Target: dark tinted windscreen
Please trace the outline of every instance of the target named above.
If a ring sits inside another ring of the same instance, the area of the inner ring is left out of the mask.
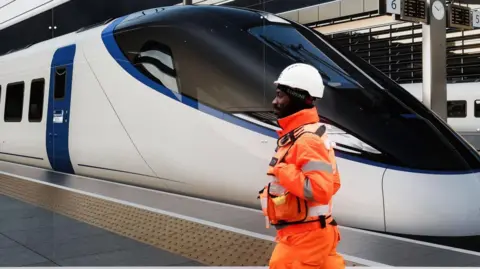
[[[252,28],[248,31],[263,41],[268,46],[285,57],[289,58],[294,62],[303,62],[312,64],[316,66],[327,82],[335,83],[337,88],[356,88],[360,85],[320,50],[302,36],[300,34],[296,29],[290,26],[276,25],[266,25]]]
[[[271,103],[275,95],[274,81],[285,67],[293,63],[302,62],[315,66],[323,76],[326,87],[324,98],[318,101],[319,115],[382,153],[377,155],[386,163],[421,169],[448,170],[464,170],[469,168],[460,152],[466,149],[458,147],[458,139],[442,135],[438,121],[425,119],[425,110],[421,110],[422,105],[413,97],[405,95],[405,91],[376,71],[367,63],[359,71],[349,60],[360,66],[358,57],[351,54],[348,60],[329,46],[312,31],[297,25],[267,22],[245,11],[238,11],[234,20],[231,15],[215,16],[216,12],[211,12],[212,17],[206,19],[204,14],[192,14],[189,21],[182,20],[173,12],[157,19],[154,15],[140,27],[132,25],[130,30],[116,32],[116,39],[123,52],[138,69],[151,78],[175,92],[176,96],[185,95],[199,101],[199,104],[217,108],[228,113],[246,113],[270,123]],[[375,81],[370,80],[366,74],[373,74]],[[380,83],[385,89],[379,88]]]
[[[266,45],[268,49],[275,51],[278,55],[266,57],[267,62],[276,57],[290,58],[293,62],[302,62],[310,64],[318,68],[327,86],[324,98],[318,102],[318,108],[320,115],[341,128],[365,142],[375,147],[385,155],[389,163],[419,169],[456,170],[469,169],[464,160],[448,141],[426,120],[420,117],[407,105],[399,101],[392,95],[376,85],[363,74],[343,59],[317,37],[313,33],[308,35],[291,25],[273,24],[250,28],[249,32]],[[370,70],[362,70],[368,74]]]
[[[262,64],[262,43],[251,40],[249,44],[242,44],[238,34],[221,25],[209,25],[201,27],[194,26],[184,27],[145,27],[122,32],[116,34],[116,40],[130,61],[145,75],[176,93],[178,92],[193,99],[198,100],[200,104],[207,105],[228,112],[234,113],[250,111],[267,111],[271,109],[270,103],[273,98],[272,82],[269,88],[270,96],[267,96],[265,86],[267,73]],[[212,31],[204,31],[205,28]],[[269,80],[273,81],[273,77]]]

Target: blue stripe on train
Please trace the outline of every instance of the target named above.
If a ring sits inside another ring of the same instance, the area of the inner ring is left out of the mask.
[[[73,71],[73,64],[76,51],[76,45],[72,45],[60,48],[54,54],[51,65],[49,94],[46,135],[46,144],[49,161],[53,169],[56,171],[73,174],[74,172],[71,162],[69,150],[69,134],[71,98]],[[59,98],[55,99],[55,88],[57,67],[66,67],[65,89],[63,98]],[[63,115],[61,119],[57,117],[61,122],[54,122],[54,116]]]

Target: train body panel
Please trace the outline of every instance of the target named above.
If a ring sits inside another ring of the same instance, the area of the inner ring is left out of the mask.
[[[418,230],[427,231],[424,235],[474,236],[480,235],[480,215],[478,197],[480,190],[480,179],[478,173],[464,174],[460,175],[416,173],[387,169],[383,186],[385,201],[385,215],[386,231],[403,234],[415,234]],[[444,196],[438,194],[446,194]]]
[[[25,93],[22,122],[0,122],[0,159],[65,172],[126,183],[251,207],[258,208],[257,192],[271,179],[266,172],[277,143],[276,122],[268,118],[272,94],[271,81],[296,54],[275,54],[290,47],[281,45],[281,34],[266,41],[267,47],[256,39],[259,27],[235,34],[235,23],[258,24],[268,16],[249,11],[218,7],[176,7],[161,15],[162,9],[144,12],[115,20],[111,23],[43,42],[26,49],[0,57],[0,118],[4,115],[6,84],[18,81],[25,81]],[[268,29],[286,30],[287,42],[310,40],[316,47],[307,48],[344,69],[353,76],[348,77],[328,65],[323,65],[326,77],[337,82],[327,84],[324,101],[320,101],[319,110],[331,138],[336,143],[338,168],[341,175],[342,187],[335,198],[334,214],[342,225],[374,230],[426,235],[463,235],[480,234],[475,224],[480,223],[478,194],[480,183],[475,172],[480,166],[466,144],[411,97],[377,74],[378,83],[355,69],[361,70],[353,60],[348,65],[321,44],[321,39],[300,28],[273,18],[274,23],[266,28],[265,36],[269,36]],[[41,123],[28,123],[30,80],[44,77],[45,87]],[[463,233],[454,222],[435,226],[435,222],[445,216],[465,220]],[[55,98],[57,85],[65,85],[65,100]],[[438,197],[448,197],[449,192],[456,197],[469,192],[449,205]],[[379,90],[378,86],[388,88],[398,99],[394,100]],[[414,96],[422,100],[415,85],[404,87]],[[67,72],[65,83],[57,78],[58,70]],[[207,29],[205,36],[199,39],[198,30]],[[185,16],[198,23],[193,25],[184,20]],[[154,27],[161,23],[174,27]],[[40,159],[16,156],[9,154],[32,156]],[[276,49],[263,52],[269,45]],[[232,15],[232,22],[224,19]],[[411,223],[412,216],[419,217]]]
[[[54,52],[54,46],[39,45],[32,48],[26,49],[14,55],[7,55],[0,58],[0,76],[1,94],[0,98],[3,102],[0,103],[0,158],[1,160],[14,162],[46,168],[51,168],[47,155],[46,148],[46,129],[45,118],[48,108],[48,101],[46,93],[48,92],[49,82],[50,63]],[[40,122],[29,122],[29,101],[31,97],[31,91],[32,81],[43,78],[44,88],[44,96],[41,111],[36,111],[42,115]],[[14,98],[13,105],[7,105],[7,93],[9,85],[13,86],[10,91],[10,98]],[[22,105],[17,100],[23,100]],[[37,59],[32,62],[32,58]]]
[[[124,127],[122,121],[111,101],[112,95],[116,97],[115,92],[108,93],[101,83],[97,74],[93,71],[95,66],[108,69],[113,68],[94,52],[105,48],[97,46],[96,42],[103,28],[92,29],[87,38],[77,44],[78,51],[75,63],[74,84],[72,95],[71,135],[70,150],[72,160],[76,173],[100,178],[113,179],[123,182],[131,181],[136,183],[148,180],[155,180],[154,175],[135,147]]]
[[[370,166],[357,162],[339,157],[337,160],[338,168],[340,172],[342,186],[334,198],[334,204],[335,218],[341,223],[347,223],[352,224],[358,228],[368,229],[380,231],[385,231],[384,209],[382,183],[384,174],[386,169],[382,167],[374,166]],[[362,217],[359,217],[359,212],[361,212]]]
[[[257,204],[256,195],[261,184],[268,182],[265,165],[269,162],[272,153],[275,148],[276,141],[272,137],[264,138],[269,143],[262,143],[262,137],[259,134],[199,111],[211,109],[200,105],[197,109],[182,104],[154,90],[137,79],[134,75],[126,73],[118,63],[124,60],[110,56],[103,45],[103,41],[99,39],[92,42],[92,48],[99,48],[90,50],[88,56],[98,59],[92,67],[126,129],[142,156],[158,177],[155,184],[163,189],[203,197],[215,197],[220,200],[233,202],[253,206]],[[185,97],[178,95],[180,100]]]

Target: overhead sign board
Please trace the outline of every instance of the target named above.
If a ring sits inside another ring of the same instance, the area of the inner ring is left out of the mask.
[[[448,24],[449,27],[460,29],[472,29],[472,15],[471,10],[470,8],[458,5],[451,4],[448,8],[449,9]]]
[[[427,4],[426,0],[403,0],[402,7],[401,5],[400,19],[404,21],[417,22],[421,22],[426,23],[427,21]]]

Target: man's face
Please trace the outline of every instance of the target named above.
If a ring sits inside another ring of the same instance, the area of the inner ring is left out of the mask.
[[[272,102],[274,114],[278,117],[281,118],[285,109],[288,105],[290,101],[290,100],[289,96],[282,91],[277,88],[276,91],[276,96],[274,100]]]

